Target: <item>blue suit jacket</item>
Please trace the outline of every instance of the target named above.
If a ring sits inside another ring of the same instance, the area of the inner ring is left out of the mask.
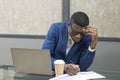
[[[72,47],[68,53],[67,57],[66,54],[67,45],[68,37],[68,22],[59,22],[61,23],[56,23],[52,24],[48,32],[45,40],[43,44],[42,49],[49,49],[51,54],[52,69],[54,70],[54,61],[57,59],[63,59],[67,65],[68,64],[72,62],[71,61],[75,64],[81,65],[80,66],[81,71],[85,71],[92,63],[94,58],[95,52],[95,51],[93,52],[89,51],[88,48],[91,42],[91,37],[90,35],[86,35],[78,42],[74,43]]]

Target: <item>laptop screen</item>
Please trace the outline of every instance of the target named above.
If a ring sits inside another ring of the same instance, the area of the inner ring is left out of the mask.
[[[38,74],[49,75],[53,75],[53,73],[51,65],[50,52],[49,50],[35,49],[31,49],[17,48],[11,48],[11,52],[13,61],[14,68],[16,72],[23,73]]]

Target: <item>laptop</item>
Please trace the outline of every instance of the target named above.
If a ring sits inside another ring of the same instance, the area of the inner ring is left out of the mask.
[[[50,52],[49,50],[35,49],[31,49],[17,48],[11,48],[11,53],[13,61],[13,64],[15,72],[21,73],[36,74],[49,75],[53,75],[53,73],[51,65]]]

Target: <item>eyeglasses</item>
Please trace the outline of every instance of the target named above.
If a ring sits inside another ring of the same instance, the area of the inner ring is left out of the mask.
[[[76,30],[75,31],[71,25],[70,28],[71,26],[71,31],[73,35],[81,34],[79,35],[84,36],[85,34],[84,30],[82,30],[86,28],[81,28],[81,32],[80,32]]]

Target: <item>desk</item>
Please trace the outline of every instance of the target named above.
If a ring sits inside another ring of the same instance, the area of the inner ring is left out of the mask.
[[[47,79],[54,77],[52,76],[42,75],[28,74],[24,74],[16,73],[14,70],[13,66],[5,65],[1,66],[0,67],[0,80],[49,80]],[[120,80],[120,72],[115,72],[101,71],[94,71],[105,76],[107,77],[104,79],[95,79],[98,80]]]

